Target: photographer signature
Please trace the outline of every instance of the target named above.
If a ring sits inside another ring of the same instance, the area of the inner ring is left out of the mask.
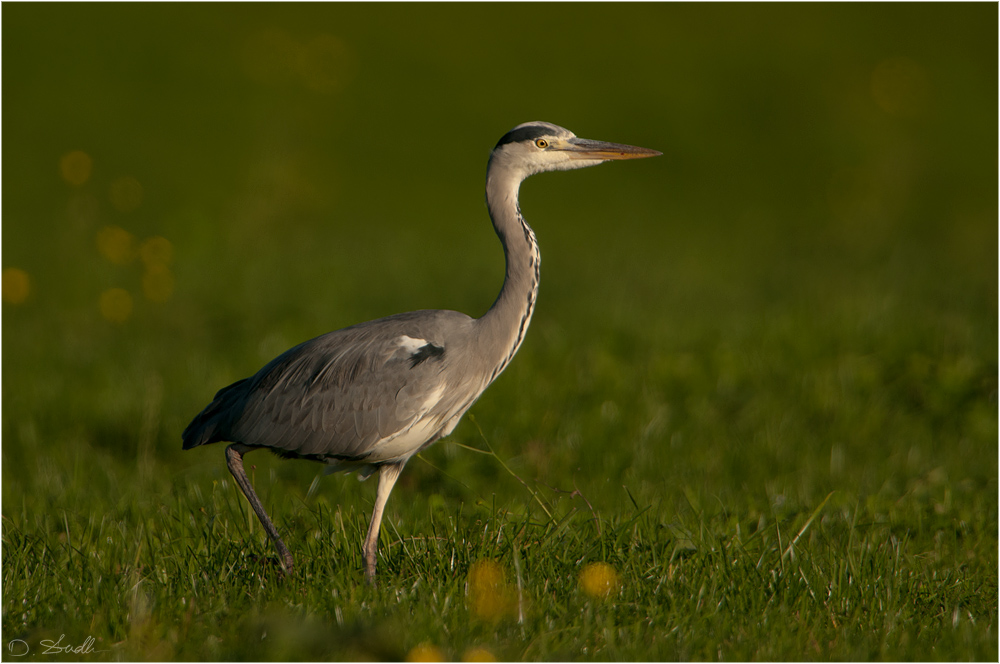
[[[107,652],[107,650],[94,650],[95,639],[89,635],[82,644],[75,646],[63,643],[66,634],[61,634],[58,640],[44,639],[40,641],[38,645],[42,648],[41,655],[70,654],[85,654]],[[30,652],[30,646],[26,641],[19,639],[13,639],[6,644],[9,655],[15,657],[25,656]]]

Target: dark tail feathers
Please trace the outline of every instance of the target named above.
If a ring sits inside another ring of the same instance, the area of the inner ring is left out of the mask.
[[[216,394],[212,402],[195,417],[182,433],[183,443],[183,449],[187,450],[198,446],[226,440],[229,440],[229,424],[234,420],[234,408],[242,401],[239,397],[240,392],[237,388],[248,379],[243,379],[220,390]]]

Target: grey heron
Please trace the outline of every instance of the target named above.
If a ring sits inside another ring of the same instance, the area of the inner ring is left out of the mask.
[[[378,470],[379,478],[370,524],[363,545],[366,578],[374,581],[378,537],[383,511],[395,482],[410,457],[453,431],[461,417],[506,367],[524,339],[536,302],[539,285],[539,251],[535,236],[517,205],[519,186],[525,178],[540,172],[581,168],[609,161],[657,156],[660,152],[638,147],[579,138],[567,129],[545,122],[530,122],[516,126],[499,140],[488,159],[485,202],[504,251],[506,267],[502,289],[490,309],[478,320],[451,310],[425,310],[398,314],[331,332],[300,344],[277,357],[252,376],[222,388],[182,433],[184,449],[221,441],[231,442],[226,450],[227,466],[277,548],[283,567],[290,572],[294,561],[246,476],[242,457],[249,451],[265,447],[286,458],[303,458],[329,464],[332,470],[357,471],[362,480]]]

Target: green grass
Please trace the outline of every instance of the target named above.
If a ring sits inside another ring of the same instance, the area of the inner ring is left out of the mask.
[[[990,660],[998,659],[996,6],[535,6],[536,29],[514,30],[513,6],[349,6],[9,6],[4,8],[4,94],[3,268],[21,268],[31,279],[28,300],[3,303],[2,521],[3,649],[12,660],[23,640],[36,660],[335,660],[472,657],[478,648],[506,660]],[[225,467],[222,445],[181,452],[179,433],[215,392],[299,341],[338,327],[407,309],[450,308],[479,316],[500,289],[502,258],[482,205],[483,170],[491,143],[515,123],[534,118],[565,124],[582,135],[663,149],[664,158],[537,177],[523,186],[521,206],[541,241],[542,295],[519,355],[449,438],[410,461],[389,501],[380,542],[378,587],[365,585],[360,551],[375,485],[258,451],[245,459],[251,478],[297,561],[292,575],[278,574],[273,548]],[[120,226],[136,241],[162,236],[173,246],[173,294],[162,303],[143,295],[144,261],[111,263],[94,244],[104,226]],[[353,59],[342,89],[289,55],[333,52],[325,33],[343,38]],[[620,582],[610,598],[589,597],[579,576],[594,561],[612,565]],[[872,82],[901,58],[903,110],[881,104]],[[59,159],[73,149],[93,157],[91,178],[75,187],[59,178]],[[121,324],[103,319],[97,302],[111,287],[127,290],[135,306]],[[138,209],[117,208],[109,191],[127,174],[144,187]],[[480,569],[500,569],[490,611],[480,606]],[[45,656],[42,641],[77,647],[92,637],[95,652]],[[600,51],[578,48],[577,35],[604,35]]]
[[[165,486],[156,497],[128,496],[112,509],[87,506],[88,482],[82,477],[65,489],[79,507],[43,517],[8,503],[5,521],[5,634],[33,643],[60,635],[94,635],[105,657],[131,659],[400,659],[421,642],[435,643],[447,657],[458,658],[471,647],[483,647],[501,659],[937,659],[994,657],[996,629],[994,504],[935,475],[920,479],[904,497],[874,495],[851,505],[838,493],[814,513],[776,495],[759,495],[760,508],[731,511],[714,500],[675,512],[652,506],[595,514],[581,498],[540,491],[551,520],[527,498],[500,506],[493,498],[451,506],[435,495],[413,500],[396,497],[383,540],[379,588],[363,584],[359,546],[367,515],[319,493],[311,497],[258,471],[258,482],[297,555],[297,569],[286,579],[277,574],[273,553],[254,517],[225,478]],[[523,604],[523,621],[513,612],[496,620],[478,619],[467,605],[466,576],[471,563],[485,559],[499,562]],[[622,590],[604,602],[586,597],[576,582],[582,563],[606,560],[622,575]]]

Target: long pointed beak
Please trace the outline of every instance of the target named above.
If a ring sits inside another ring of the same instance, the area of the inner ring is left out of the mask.
[[[578,138],[574,137],[567,140],[560,148],[571,153],[570,156],[574,159],[603,160],[620,160],[652,157],[662,155],[660,151],[635,146]]]

